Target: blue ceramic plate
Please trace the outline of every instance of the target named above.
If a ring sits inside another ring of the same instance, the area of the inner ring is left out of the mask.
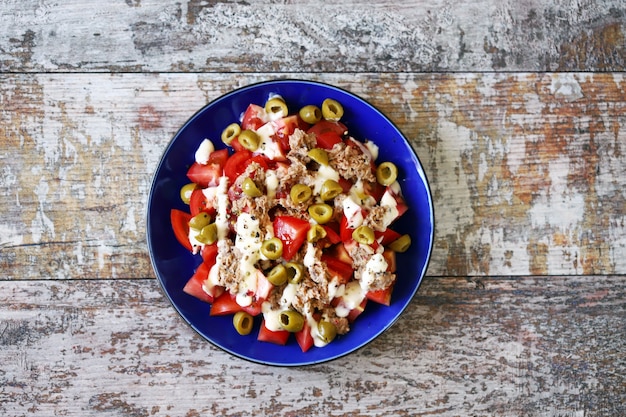
[[[433,243],[434,217],[432,200],[426,176],[416,154],[402,134],[387,117],[366,101],[342,89],[316,82],[295,80],[281,80],[254,84],[228,93],[205,106],[180,129],[166,149],[155,174],[149,197],[147,217],[147,240],[152,263],[158,280],[174,307],[186,322],[206,340],[234,355],[258,363],[281,366],[299,366],[325,362],[353,352],[373,340],[394,323],[405,309],[418,289],[427,267]],[[259,322],[249,336],[240,336],[232,326],[232,316],[209,317],[210,306],[184,293],[182,289],[200,262],[200,257],[192,255],[177,242],[170,226],[170,209],[175,208],[189,211],[179,197],[179,189],[187,183],[186,171],[194,159],[194,153],[203,138],[211,138],[217,148],[224,147],[220,139],[222,130],[229,124],[238,121],[250,102],[263,106],[270,94],[278,94],[284,98],[292,113],[306,104],[320,104],[325,98],[333,98],[343,105],[345,112],[342,122],[346,124],[351,135],[359,140],[370,139],[380,147],[379,161],[392,161],[399,167],[399,181],[409,209],[392,227],[397,231],[410,234],[413,243],[408,251],[397,256],[397,281],[389,307],[370,302],[365,310],[353,324],[350,332],[322,348],[313,347],[304,354],[292,336],[285,347],[256,340]]]

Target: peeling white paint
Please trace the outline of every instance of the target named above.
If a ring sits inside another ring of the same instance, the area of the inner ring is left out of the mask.
[[[567,101],[574,101],[583,97],[582,89],[574,74],[560,74],[557,76],[553,74],[550,86],[550,91],[555,97],[564,99]]]

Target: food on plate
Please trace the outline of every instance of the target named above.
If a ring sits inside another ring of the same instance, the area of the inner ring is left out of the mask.
[[[396,278],[396,253],[405,252],[411,244],[410,236],[393,230],[391,226],[407,209],[398,180],[400,173],[391,160],[377,163],[378,147],[369,140],[361,141],[351,136],[347,126],[341,123],[345,108],[338,101],[326,98],[319,106],[313,102],[290,114],[287,102],[275,94],[264,105],[250,104],[236,124],[226,120],[221,139],[228,148],[218,149],[210,139],[200,140],[187,174],[190,183],[180,189],[181,200],[190,207],[188,211],[172,208],[170,217],[175,237],[188,250],[203,260],[184,286],[183,291],[211,305],[210,315],[233,315],[233,326],[240,335],[248,335],[258,323],[258,340],[279,344],[287,343],[292,333],[303,352],[314,346],[322,347],[350,331],[351,324],[364,310],[368,301],[389,305]]]

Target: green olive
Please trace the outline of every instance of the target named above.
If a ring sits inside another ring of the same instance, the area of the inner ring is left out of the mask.
[[[398,175],[398,171],[396,166],[391,162],[383,162],[377,167],[376,172],[376,176],[378,183],[385,186],[393,184],[396,180]]]
[[[244,311],[240,311],[235,313],[233,317],[233,324],[237,332],[241,335],[246,335],[250,334],[254,323],[252,315]]]
[[[371,245],[375,239],[375,235],[373,229],[368,226],[363,225],[358,227],[354,230],[352,234],[352,238],[359,243]]]
[[[323,203],[314,204],[308,207],[308,211],[309,215],[319,224],[324,224],[328,222],[332,219],[333,215],[333,209],[330,205]]]
[[[242,190],[247,196],[252,197],[259,197],[263,195],[261,191],[260,191],[255,183],[252,179],[248,177],[243,181],[242,186]]]
[[[327,179],[322,185],[320,192],[320,196],[323,201],[331,200],[343,192],[343,188],[341,186],[337,181],[331,179]]]
[[[260,139],[256,132],[252,130],[246,129],[241,132],[238,137],[239,143],[246,149],[253,151],[257,150],[260,144]]]
[[[279,322],[282,329],[291,332],[298,332],[303,329],[304,323],[304,317],[299,312],[292,310],[286,310],[279,313]]]
[[[310,150],[309,150],[307,154],[310,158],[321,165],[327,165],[329,164],[329,160],[327,151],[323,149],[319,148],[314,148]]]
[[[197,188],[197,184],[193,183],[189,183],[182,187],[180,191],[180,195],[181,199],[185,204],[189,204],[190,202],[190,198],[193,191]]]
[[[210,245],[216,242],[218,237],[217,232],[217,225],[214,223],[210,223],[202,228],[200,233],[196,236],[196,240],[202,243]]]
[[[288,278],[286,268],[282,264],[278,264],[268,273],[267,278],[273,285],[278,286],[282,285],[286,282]]]
[[[389,248],[393,250],[395,252],[399,252],[401,253],[407,251],[411,244],[411,239],[409,235],[405,234],[389,244]]]
[[[295,184],[290,191],[290,196],[292,201],[297,204],[302,203],[308,200],[312,196],[312,192],[309,186],[302,184]]]
[[[273,260],[277,260],[282,255],[283,251],[283,244],[281,240],[277,237],[273,237],[273,238],[266,240],[262,243],[260,251],[267,259]]]
[[[307,241],[312,243],[317,242],[317,241],[326,237],[327,233],[326,229],[318,224],[313,224],[309,229],[307,233]]]
[[[273,97],[266,102],[265,107],[265,111],[269,114],[283,115],[280,117],[284,117],[288,115],[288,108],[285,102],[282,98],[277,97]]]
[[[317,106],[313,105],[307,105],[300,109],[299,114],[300,118],[305,122],[309,124],[314,124],[318,122],[322,119],[322,115],[321,111]]]
[[[303,265],[295,262],[289,262],[284,265],[287,275],[287,277],[290,283],[295,284],[300,282],[304,276],[304,269]]]
[[[339,121],[344,114],[344,110],[342,106],[338,101],[328,98],[323,101],[321,110],[323,118],[327,120],[334,121]]]
[[[226,145],[230,145],[233,139],[237,137],[241,133],[241,129],[238,123],[233,123],[229,125],[222,131],[221,138],[221,139]]]
[[[201,230],[211,222],[211,217],[208,213],[204,212],[200,212],[200,213],[190,219],[189,223],[189,227],[194,229]]]
[[[321,340],[325,343],[329,343],[333,341],[337,334],[337,330],[336,326],[332,323],[328,321],[323,320],[318,323],[317,329],[318,327],[318,333]]]

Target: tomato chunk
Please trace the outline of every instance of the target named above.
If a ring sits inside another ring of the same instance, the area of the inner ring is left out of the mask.
[[[214,300],[211,307],[210,314],[212,316],[233,314],[239,311],[243,311],[243,309],[236,301],[232,295],[228,292],[225,292]]]
[[[393,289],[393,285],[391,285],[385,289],[377,290],[372,290],[366,293],[366,298],[377,303],[389,306],[391,302],[391,297]]]
[[[310,222],[290,216],[277,216],[274,220],[273,226],[275,235],[283,242],[283,250],[282,257],[288,261],[296,254],[306,239],[306,235],[310,227]]]
[[[184,287],[183,291],[188,294],[197,298],[202,301],[209,303],[213,303],[216,297],[219,297],[224,291],[223,287],[213,287],[209,293],[205,289],[204,284],[208,277],[210,269],[209,265],[203,262],[197,269],[193,276],[189,280]]]
[[[328,254],[322,254],[321,259],[327,266],[331,273],[337,277],[340,284],[344,284],[348,282],[352,276],[353,272],[352,265],[349,264],[340,260],[335,257]]]
[[[284,330],[274,331],[269,330],[265,325],[264,319],[261,324],[257,339],[257,340],[261,341],[268,342],[280,345],[285,345],[289,337],[289,332]]]
[[[182,211],[177,209],[172,209],[170,213],[170,221],[172,225],[173,231],[176,238],[181,245],[190,251],[194,251],[188,237],[189,233],[189,222],[191,219],[191,214]]]
[[[302,352],[306,352],[313,346],[314,342],[311,332],[311,329],[308,322],[306,320],[303,327],[298,333],[297,331],[294,335],[296,340],[302,351]]]
[[[241,125],[242,130],[250,129],[255,130],[265,124],[269,119],[269,118],[264,108],[258,105],[254,104],[250,104],[244,113]]]
[[[244,150],[234,153],[226,162],[224,168],[224,173],[228,178],[231,184],[232,184],[239,175],[244,172],[247,165],[248,160],[252,157],[252,153],[249,151],[244,149]]]

